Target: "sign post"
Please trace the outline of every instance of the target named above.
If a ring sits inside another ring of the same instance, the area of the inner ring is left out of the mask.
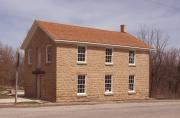
[[[18,88],[18,76],[19,62],[20,55],[19,52],[19,48],[17,51],[17,56],[16,69],[16,75],[15,88],[15,104],[17,104],[17,100],[18,96],[17,92]]]

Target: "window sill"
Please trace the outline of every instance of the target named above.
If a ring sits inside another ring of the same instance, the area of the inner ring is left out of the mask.
[[[113,92],[105,92],[104,95],[109,96],[113,95]]]
[[[129,67],[136,67],[136,65],[134,64],[129,64]]]
[[[106,61],[105,65],[108,66],[112,66],[114,64],[112,63],[107,63]]]
[[[86,65],[88,63],[86,62],[77,62],[78,65]]]
[[[86,96],[88,95],[85,93],[77,93],[77,96],[83,96],[81,97]]]
[[[128,91],[128,94],[135,94],[137,92],[133,91]]]

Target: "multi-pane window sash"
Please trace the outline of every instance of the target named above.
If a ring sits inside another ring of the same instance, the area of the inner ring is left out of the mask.
[[[78,62],[85,62],[86,61],[86,57],[85,52],[86,54],[86,48],[83,46],[78,46]]]
[[[77,93],[85,93],[85,75],[78,75],[78,79],[77,88]]]
[[[106,53],[105,62],[108,63],[112,63],[112,49],[108,48],[106,49]]]
[[[29,49],[28,52],[28,64],[32,64],[33,57],[32,56],[32,49]]]
[[[135,64],[135,51],[129,51],[129,64]]]
[[[130,75],[129,78],[129,88],[128,86],[129,90],[130,91],[135,91],[135,84],[134,86],[135,82],[134,75]]]
[[[111,92],[112,92],[112,78],[111,77],[113,76],[109,75],[105,75],[105,92],[108,92],[106,93]]]
[[[46,49],[46,63],[51,63],[52,61],[52,46],[47,46]]]

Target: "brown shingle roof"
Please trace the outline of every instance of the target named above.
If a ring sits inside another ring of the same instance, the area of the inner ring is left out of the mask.
[[[150,48],[149,46],[142,41],[133,36],[128,33],[124,33],[120,32],[103,30],[92,28],[83,27],[77,26],[68,25],[64,24],[54,23],[42,21],[37,21],[41,28],[42,28],[46,31],[57,40],[77,41],[84,42],[96,43],[105,44],[116,45],[127,46],[145,48]]]

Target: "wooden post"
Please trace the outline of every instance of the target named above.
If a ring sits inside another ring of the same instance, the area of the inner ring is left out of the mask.
[[[17,103],[17,99],[18,95],[17,96],[18,84],[18,68],[16,71],[16,76],[15,89],[15,105]]]
[[[19,48],[17,51],[17,56],[16,69],[16,75],[15,88],[15,104],[17,103],[18,93],[17,95],[18,85],[18,75],[19,61],[20,56],[19,52]]]

